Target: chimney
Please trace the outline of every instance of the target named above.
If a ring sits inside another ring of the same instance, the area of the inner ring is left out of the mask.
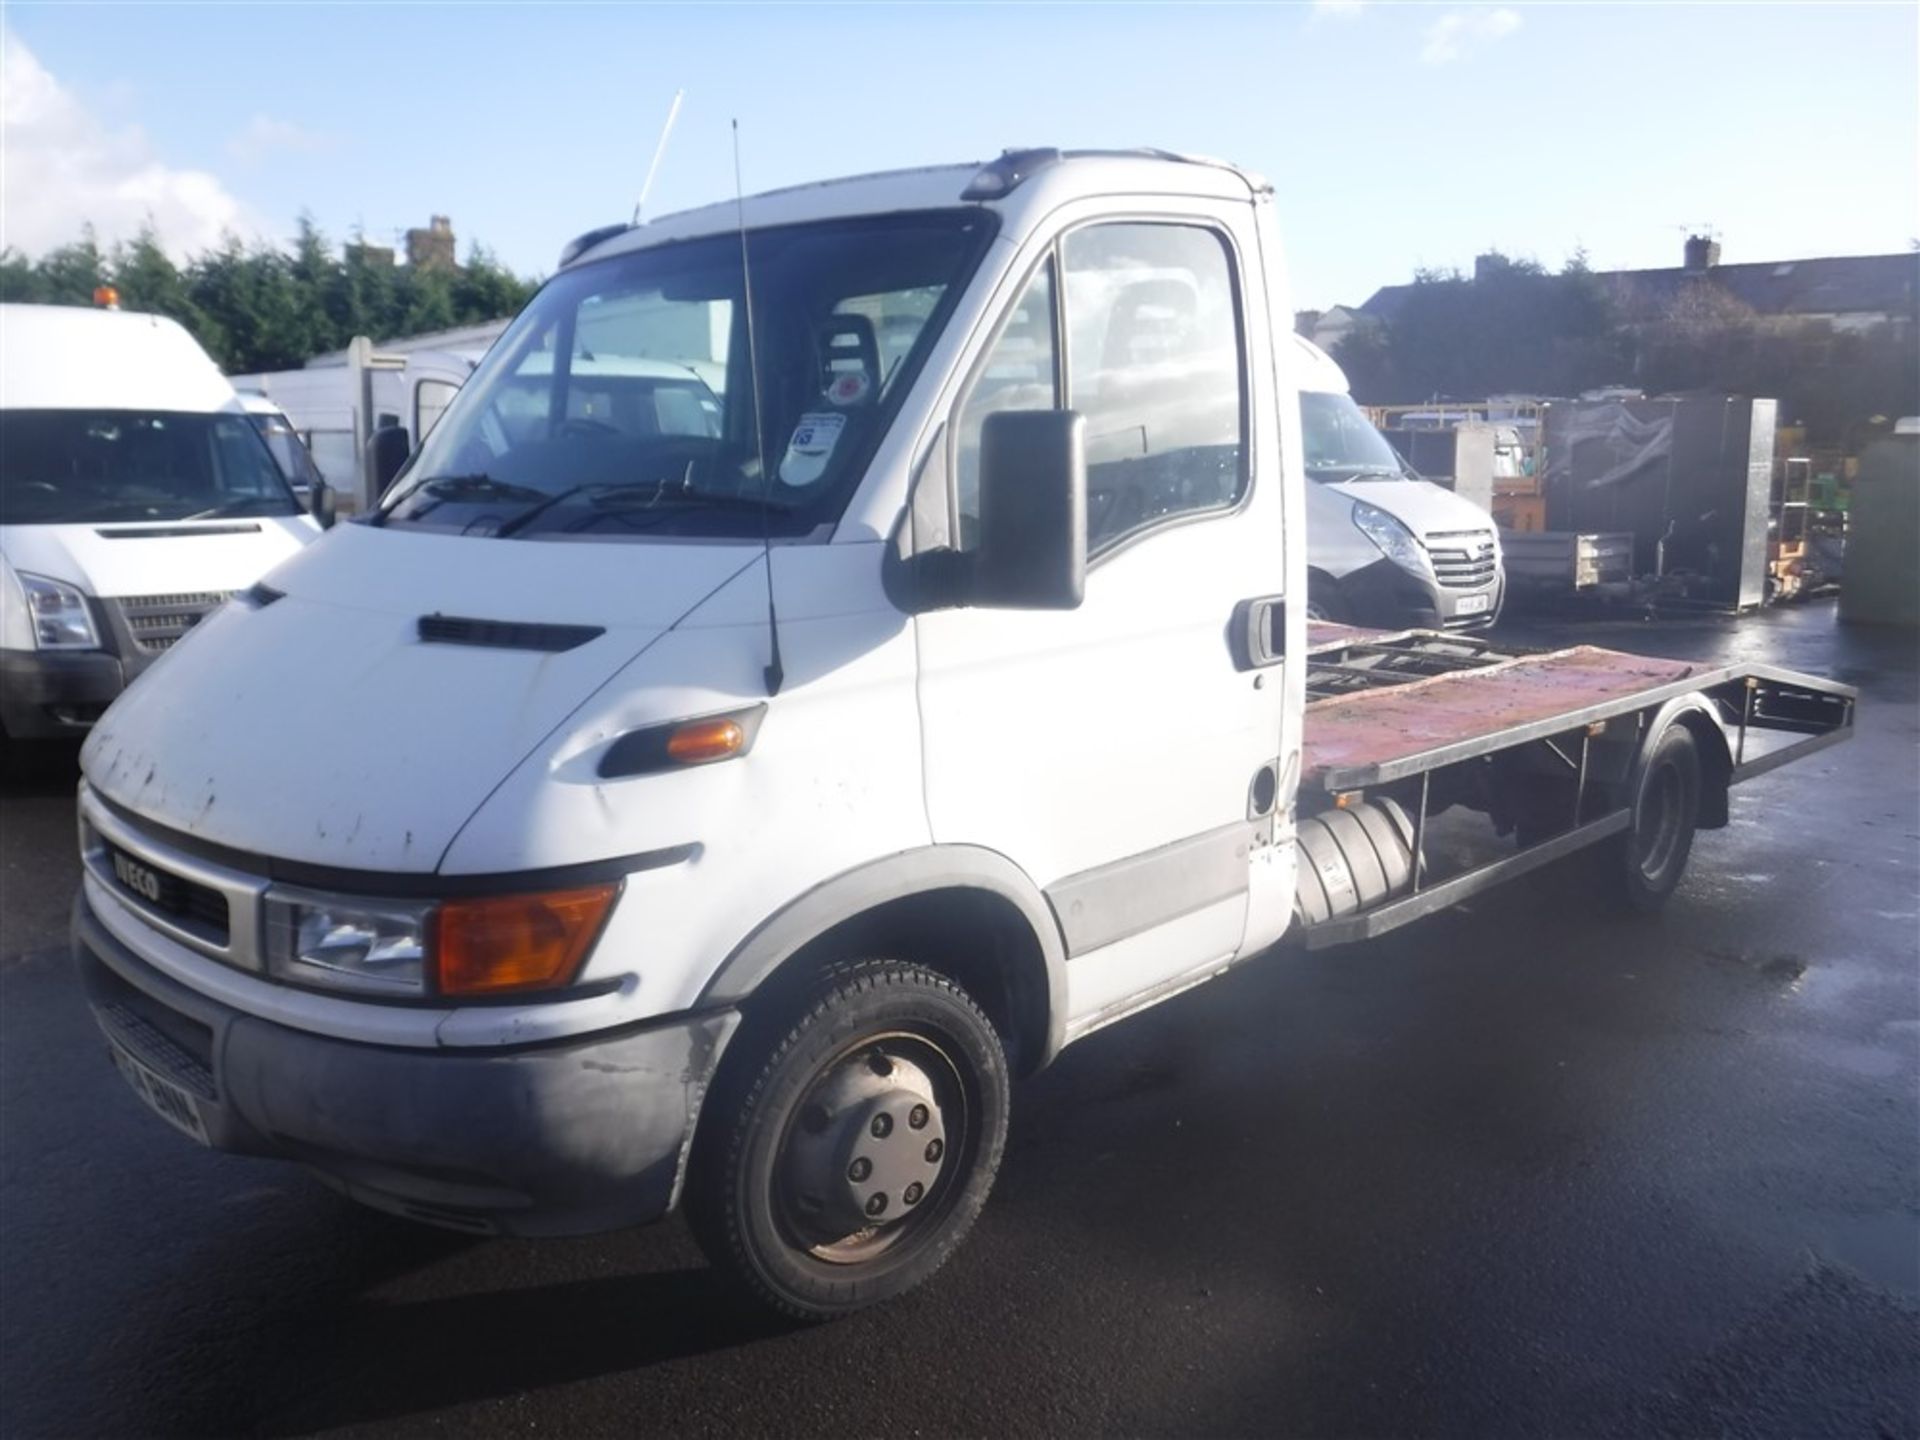
[[[409,265],[419,268],[442,268],[450,270],[457,268],[455,238],[449,218],[442,215],[430,216],[430,227],[409,229],[405,238]]]
[[[1690,235],[1685,240],[1684,253],[1684,271],[1690,274],[1703,274],[1720,262],[1721,244],[1710,235]]]

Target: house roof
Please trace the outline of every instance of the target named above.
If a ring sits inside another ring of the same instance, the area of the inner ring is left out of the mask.
[[[1679,267],[1597,272],[1600,278],[1655,302],[1704,277],[1762,315],[1853,314],[1913,314],[1920,303],[1920,251],[1892,254],[1716,265],[1702,275]],[[1360,312],[1390,322],[1397,316],[1416,285],[1384,286],[1359,307]]]

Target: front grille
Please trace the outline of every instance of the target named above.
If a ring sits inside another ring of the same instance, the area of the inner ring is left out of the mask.
[[[159,900],[126,884],[115,869],[114,856],[118,847],[108,844],[100,871],[102,880],[111,885],[115,893],[139,909],[185,927],[209,943],[224,948],[229,941],[231,920],[228,899],[222,892],[130,852],[122,852],[129,861],[160,878],[161,891]]]
[[[1429,534],[1425,542],[1437,579],[1442,586],[1453,589],[1478,589],[1492,582],[1498,570],[1497,546],[1491,530]]]
[[[117,606],[128,632],[140,649],[152,655],[166,651],[206,616],[226,601],[232,592],[196,592],[119,598],[111,602]]]

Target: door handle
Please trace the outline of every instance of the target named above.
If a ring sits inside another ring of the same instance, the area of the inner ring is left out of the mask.
[[[1243,600],[1236,605],[1230,626],[1230,636],[1236,668],[1243,671],[1264,668],[1282,662],[1285,657],[1285,598],[1281,596],[1266,596]]]

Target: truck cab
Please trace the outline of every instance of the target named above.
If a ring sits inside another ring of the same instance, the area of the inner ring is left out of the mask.
[[[1316,619],[1387,628],[1484,629],[1497,621],[1505,596],[1505,577],[1497,528],[1491,516],[1473,503],[1417,475],[1351,398],[1346,377],[1335,362],[1310,341],[1293,335],[1290,357],[1299,394],[1306,488],[1309,611]]]
[[[1266,952],[1301,912],[1330,926],[1384,926],[1455,895],[1416,860],[1429,810],[1491,789],[1426,775],[1412,724],[1308,733],[1310,660],[1331,703],[1366,717],[1366,695],[1477,663],[1459,636],[1395,648],[1353,631],[1308,645],[1302,424],[1281,317],[1290,313],[1269,187],[1233,166],[1151,152],[1020,151],[997,160],[807,185],[589,235],[494,345],[369,515],[333,529],[217,613],[108,712],[85,747],[74,957],[116,1064],[157,1116],[202,1145],[296,1160],[365,1204],[470,1233],[571,1234],[649,1221],[681,1206],[721,1271],[758,1302],[802,1320],[834,1317],[911,1289],[952,1255],[987,1196],[1005,1142],[1010,1086],[1083,1037]],[[1563,716],[1567,664],[1491,662],[1499,707],[1456,693],[1443,755],[1484,772],[1486,714],[1516,714],[1557,755],[1576,725],[1579,779],[1548,769],[1538,854],[1626,833],[1644,897],[1666,894],[1731,771],[1710,702],[1680,697],[1686,676],[1574,654],[1585,710]],[[1399,846],[1392,865],[1342,872],[1361,844]],[[340,714],[368,716],[366,744],[340,744]]]
[[[186,331],[165,317],[74,307],[7,305],[0,308],[0,360],[7,378],[0,426],[0,726],[9,740],[81,737],[119,693],[198,623],[318,535],[229,384]]]

